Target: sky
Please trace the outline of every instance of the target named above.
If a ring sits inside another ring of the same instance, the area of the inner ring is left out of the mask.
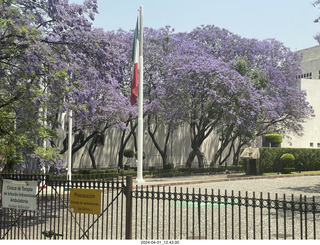
[[[177,32],[188,32],[202,25],[214,25],[218,27],[227,29],[233,33],[246,38],[253,38],[261,40],[273,38],[281,42],[293,51],[304,49],[318,45],[317,41],[313,37],[320,32],[320,23],[314,23],[315,19],[320,16],[320,8],[312,5],[315,0],[97,0],[99,13],[94,22],[94,26],[107,30],[116,30],[120,29],[129,30],[134,29],[140,4],[144,6],[144,27],[151,27],[156,29],[167,26],[171,26]],[[83,3],[83,0],[69,0],[69,2],[79,3]]]

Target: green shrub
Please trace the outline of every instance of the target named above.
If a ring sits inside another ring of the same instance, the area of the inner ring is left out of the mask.
[[[275,172],[279,172],[282,167],[282,163],[280,158],[284,153],[289,153],[295,156],[294,166],[291,167],[296,167],[298,170],[298,164],[302,162],[301,171],[309,171],[320,170],[320,149],[298,148],[272,148],[264,147],[260,149],[260,157],[259,162],[262,173]]]
[[[137,156],[138,152],[135,152],[134,155],[135,158],[138,158],[138,154]],[[144,151],[143,154],[143,159],[145,159],[146,155]]]
[[[163,168],[164,169],[173,169],[174,168],[174,164],[172,163],[168,163],[164,165]]]
[[[295,159],[294,155],[293,155],[289,153],[287,153],[283,154],[280,158],[280,160],[284,167],[291,167],[295,160]]]
[[[266,134],[265,137],[266,142],[273,144],[277,144],[282,143],[282,135],[278,134]]]
[[[293,167],[285,167],[284,169],[283,167],[282,173],[285,174],[289,174],[295,171],[295,168]]]
[[[156,169],[156,167],[155,166],[151,166],[151,168],[150,166],[148,170],[151,171],[155,171]]]
[[[123,155],[128,158],[133,158],[135,155],[134,150],[130,149],[125,149]]]
[[[219,172],[217,173],[222,172],[226,170],[226,167],[223,165],[219,165],[216,169],[216,172]]]
[[[90,174],[90,170],[88,169],[80,169],[79,172],[79,174]]]

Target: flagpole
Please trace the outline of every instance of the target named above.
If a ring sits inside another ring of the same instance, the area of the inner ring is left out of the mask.
[[[136,181],[138,184],[144,182],[143,175],[143,137],[144,133],[143,124],[143,6],[141,5],[139,10],[140,12],[140,30],[139,51],[139,82],[138,103],[138,153],[137,176]]]
[[[72,111],[73,110],[69,109],[68,114],[68,167],[67,176],[67,180],[71,181],[72,169]]]

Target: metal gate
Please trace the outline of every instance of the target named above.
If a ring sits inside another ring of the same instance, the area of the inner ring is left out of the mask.
[[[127,202],[126,197],[126,188],[124,179],[102,181],[90,180],[73,181],[57,180],[50,180],[49,176],[41,175],[32,175],[2,174],[0,179],[7,179],[24,181],[28,180],[37,181],[37,209],[34,211],[6,208],[0,208],[0,239],[100,239],[125,239],[126,217],[125,203]],[[100,214],[80,213],[74,212],[69,208],[71,196],[70,195],[72,188],[75,188],[88,190],[95,189],[101,190],[101,210]],[[0,195],[0,200],[2,200],[2,189]]]

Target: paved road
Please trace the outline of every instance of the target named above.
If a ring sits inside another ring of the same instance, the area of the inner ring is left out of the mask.
[[[249,193],[256,192],[257,195],[261,192],[268,193],[273,196],[277,193],[281,198],[284,194],[289,198],[293,193],[295,197],[299,197],[301,194],[310,197],[314,196],[320,200],[320,175],[316,176],[297,176],[299,177],[277,176],[272,178],[268,177],[262,178],[260,177],[249,179],[243,175],[235,175],[231,176],[221,175],[215,176],[199,176],[187,177],[152,179],[145,179],[145,183],[142,185],[154,185],[169,186],[186,189],[186,188],[205,189],[211,190],[212,189],[224,191],[235,191],[235,193],[248,191]]]
[[[297,196],[301,194],[309,196],[315,196],[320,197],[320,176],[308,176],[306,177],[296,177],[288,178],[268,179],[244,180],[223,182],[205,183],[200,184],[188,185],[187,186],[195,188],[206,188],[210,189],[233,190],[237,192],[240,191],[256,192],[260,193],[261,192],[273,194],[278,193],[279,196],[284,194],[289,195],[293,194]]]

